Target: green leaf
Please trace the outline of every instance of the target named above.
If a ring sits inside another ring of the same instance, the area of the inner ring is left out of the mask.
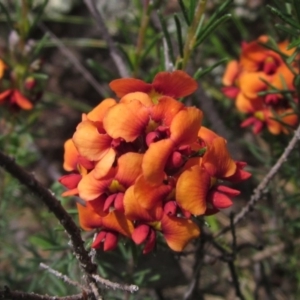
[[[44,249],[49,248],[56,246],[48,239],[44,237],[40,236],[33,236],[29,237],[29,242],[34,245]]]
[[[224,2],[221,4],[209,19],[207,24],[205,25],[209,27],[210,26],[217,20],[224,15],[230,6],[233,2],[233,0],[228,0]]]
[[[298,47],[300,44],[300,38],[298,38],[296,39],[289,44],[287,48],[289,50],[295,47]],[[296,52],[292,55],[297,55],[298,53]]]
[[[30,29],[28,33],[28,36],[30,36],[30,35],[37,25],[41,18],[44,12],[45,8],[47,5],[49,0],[44,0],[44,2],[39,6],[38,6],[36,15],[30,27]]]
[[[293,5],[295,12],[295,13],[297,17],[298,23],[300,23],[300,1],[298,0],[293,0]]]
[[[226,14],[219,19],[208,27],[206,25],[205,27],[200,33],[197,39],[196,45],[194,46],[196,47],[202,43],[216,28],[227,21],[231,18],[231,14]]]
[[[143,52],[140,59],[142,62],[145,58],[157,43],[159,39],[160,40],[163,36],[163,35],[164,34],[160,33],[156,35],[149,44]]]
[[[102,66],[102,64],[100,64],[94,60],[92,59],[87,59],[87,64],[95,73],[97,77],[105,82],[110,81],[114,76],[111,72]]]
[[[197,2],[196,0],[190,0],[189,3],[190,1],[189,12],[189,17],[190,23],[192,23],[195,15],[195,11]]]
[[[158,14],[159,18],[162,28],[163,33],[167,43],[168,49],[168,53],[170,57],[171,62],[174,64],[175,60],[173,49],[173,44],[172,46],[171,38],[168,31],[165,21],[160,11],[158,11]]]
[[[47,42],[49,38],[49,34],[47,33],[46,32],[43,36],[38,42],[35,46],[32,54],[32,60],[34,60],[34,58],[38,57],[42,49],[43,49]]]
[[[182,27],[178,16],[177,15],[176,13],[174,16],[174,18],[176,27],[176,31],[177,35],[178,45],[180,57],[183,57],[183,46],[184,48],[183,44],[182,33],[181,29]]]
[[[199,69],[197,70],[193,77],[194,77],[194,79],[198,80],[202,77],[208,73],[209,73],[218,66],[228,61],[228,58],[224,58],[220,60],[211,66],[204,69],[205,70]]]
[[[293,27],[297,29],[300,29],[300,28],[299,24],[294,21],[291,15],[290,15],[283,13],[277,9],[269,5],[265,6],[270,10],[270,12],[278,17],[283,21]]]
[[[10,15],[4,4],[0,2],[0,7],[3,12],[5,15],[6,19],[9,29],[9,30],[13,30],[14,27],[13,26],[12,19],[11,21]]]
[[[180,4],[181,11],[185,20],[187,25],[190,26],[191,22],[190,23],[189,17],[187,13],[187,10],[183,2],[183,0],[178,0],[179,6]]]
[[[293,36],[298,37],[298,31],[293,28],[289,27],[284,26],[286,25],[279,24],[275,24],[275,28],[277,28],[282,31],[288,34],[289,35]]]

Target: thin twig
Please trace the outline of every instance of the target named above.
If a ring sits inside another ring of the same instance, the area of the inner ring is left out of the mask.
[[[238,275],[237,275],[234,263],[234,260],[229,260],[228,262],[228,266],[230,271],[233,283],[235,290],[236,296],[238,296],[240,300],[245,300],[245,298],[242,293],[240,287],[239,278],[238,280]]]
[[[62,225],[68,234],[71,240],[74,252],[77,259],[80,263],[81,268],[89,275],[95,272],[97,268],[97,266],[91,262],[91,259],[88,253],[84,247],[84,243],[81,237],[80,230],[75,223],[70,215],[66,211],[61,204],[55,197],[52,192],[43,186],[40,182],[35,179],[35,177],[27,172],[21,167],[11,158],[0,151],[0,166],[2,167],[14,177],[19,180],[19,182],[27,187],[37,198],[43,202],[56,217]]]
[[[236,239],[236,235],[234,221],[234,216],[233,212],[230,216],[230,227],[232,235],[232,259],[228,260],[228,265],[232,279],[235,290],[236,296],[237,296],[242,300],[246,299],[245,298],[242,293],[241,291],[239,279],[237,274],[234,262],[236,258],[236,246],[237,248]]]
[[[288,248],[288,246],[284,243],[281,243],[267,247],[261,251],[256,253],[256,254],[249,258],[240,261],[239,266],[239,267],[244,268],[246,268],[258,262],[260,262],[268,258],[274,257],[276,255],[283,252],[284,250]],[[300,244],[300,239],[297,239],[293,241],[293,246],[299,246]]]
[[[230,226],[232,237],[232,252],[234,257],[236,256],[237,242],[235,228],[233,221],[234,223],[234,213],[231,213],[230,216]]]
[[[53,42],[58,48],[61,52],[73,65],[82,75],[91,86],[93,86],[100,96],[102,96],[106,95],[108,91],[100,85],[97,81],[92,75],[77,58],[64,44],[61,40],[42,23],[40,23],[39,26],[42,30],[50,36],[50,38]]]
[[[45,295],[42,295],[34,293],[28,293],[20,291],[13,291],[8,288],[9,287],[4,287],[4,290],[0,290],[0,299],[21,300],[19,299],[26,300],[76,300],[86,300],[88,296],[84,293],[73,295],[61,297]]]
[[[92,277],[98,282],[109,288],[111,288],[115,290],[117,289],[120,290],[128,291],[132,293],[138,291],[139,289],[139,287],[135,285],[130,285],[115,283],[101,277],[99,275],[93,274]]]
[[[184,295],[183,299],[186,300],[191,299],[195,290],[198,286],[202,268],[204,260],[205,255],[204,254],[204,248],[206,240],[206,236],[202,233],[199,243],[195,252],[195,257],[196,261],[194,267],[192,279]]]
[[[285,163],[292,150],[294,149],[297,143],[300,139],[300,124],[295,132],[293,137],[278,160],[277,161],[254,191],[254,192],[246,206],[238,213],[234,219],[233,224],[235,225],[241,221],[252,209],[256,203],[260,200],[265,190],[269,183],[277,173],[282,165]],[[230,226],[227,226],[214,236],[218,237],[226,232],[230,230]]]
[[[103,300],[102,295],[101,297],[98,291],[98,289],[95,283],[96,282],[90,282],[89,285],[91,289],[92,290],[94,295],[96,298],[96,300]]]
[[[57,277],[57,278],[61,279],[65,282],[73,286],[75,286],[80,289],[86,292],[86,293],[90,293],[90,291],[86,289],[87,288],[77,282],[72,280],[68,276],[63,274],[47,265],[43,263],[40,263],[40,267],[46,270],[50,273]]]
[[[129,71],[128,73],[127,67],[123,60],[121,51],[117,48],[113,40],[110,35],[103,19],[95,4],[96,2],[93,0],[84,0],[85,3],[89,11],[94,18],[97,24],[103,38],[106,42],[109,49],[109,53],[121,77],[129,77]]]

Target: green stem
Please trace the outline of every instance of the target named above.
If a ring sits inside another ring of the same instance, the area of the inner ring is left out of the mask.
[[[196,35],[198,26],[201,19],[205,11],[207,0],[200,0],[197,5],[196,10],[196,12],[191,25],[188,30],[187,37],[186,41],[185,42],[183,53],[182,64],[182,69],[185,69],[193,50],[196,42]]]
[[[151,2],[149,1],[148,0],[144,7],[141,21],[141,25],[139,30],[137,43],[135,53],[135,59],[136,59],[133,73],[133,77],[137,77],[139,69],[140,64],[140,60],[144,44],[146,34],[146,30],[147,30],[150,18],[150,15],[153,8],[153,5],[149,3]]]

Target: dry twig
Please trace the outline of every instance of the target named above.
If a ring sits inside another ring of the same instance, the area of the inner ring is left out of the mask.
[[[121,284],[109,281],[109,280],[103,278],[96,274],[93,274],[92,277],[98,282],[102,284],[108,288],[110,288],[116,290],[116,289],[121,290],[128,291],[132,293],[138,291],[139,289],[139,287],[135,285],[129,285]]]
[[[127,69],[127,67],[123,60],[121,51],[117,48],[113,40],[110,35],[103,19],[95,4],[95,0],[84,0],[85,3],[89,11],[94,18],[99,28],[103,38],[106,42],[109,49],[109,53],[115,65],[116,66],[121,77],[129,77],[129,73]]]
[[[97,268],[97,266],[91,262],[91,259],[88,253],[84,247],[84,243],[81,237],[80,230],[75,223],[70,215],[66,211],[61,204],[56,198],[51,191],[47,189],[32,175],[27,172],[21,167],[11,158],[0,151],[0,166],[2,167],[14,177],[19,180],[20,183],[24,185],[46,205],[49,209],[56,217],[64,228],[68,234],[71,240],[74,252],[77,259],[80,263],[81,268],[89,275],[95,272]]]
[[[86,293],[90,293],[90,291],[85,288],[87,287],[85,287],[77,282],[76,282],[71,279],[66,275],[65,275],[54,269],[43,263],[40,263],[40,267],[46,270],[50,273],[57,277],[57,278],[61,279],[65,282],[73,286],[75,286],[80,289],[86,292]]]
[[[42,295],[34,293],[28,293],[21,291],[13,291],[8,288],[9,287],[4,287],[4,290],[0,290],[0,299],[21,300],[19,299],[26,300],[85,300],[87,299],[87,295],[83,293],[82,294],[72,295],[64,297],[59,297],[46,295]]]
[[[58,48],[61,52],[74,66],[90,84],[98,92],[100,96],[103,96],[107,94],[107,90],[101,86],[87,69],[81,63],[73,53],[62,43],[58,37],[47,28],[44,24],[40,23],[39,26],[44,32],[48,34],[53,42]]]
[[[246,206],[238,213],[234,219],[233,224],[234,226],[238,223],[251,211],[254,206],[261,198],[263,194],[269,183],[277,173],[282,165],[285,163],[288,157],[300,139],[300,124],[295,132],[293,137],[278,160],[277,161],[254,191],[254,192]],[[224,228],[214,236],[218,237],[228,231],[232,227],[228,226]]]

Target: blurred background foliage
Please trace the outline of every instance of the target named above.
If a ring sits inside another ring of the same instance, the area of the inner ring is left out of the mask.
[[[58,1],[27,0],[32,7],[23,18],[32,25],[37,20],[36,26],[29,31],[27,40],[31,40],[43,64],[42,69],[47,84],[33,112],[23,112],[17,115],[0,109],[0,149],[12,156],[55,194],[70,214],[76,218],[75,199],[59,197],[63,190],[56,180],[62,174],[63,142],[71,136],[82,114],[111,94],[107,84],[119,75],[109,56],[109,51],[83,2],[78,0]],[[190,74],[197,78],[201,89],[188,102],[204,110],[204,124],[226,138],[233,158],[247,162],[253,178],[238,186],[242,191],[233,208],[207,218],[202,232],[216,233],[229,223],[230,213],[239,211],[247,202],[253,190],[276,161],[288,143],[290,136],[274,136],[265,132],[260,135],[253,135],[249,130],[238,127],[242,117],[235,109],[232,101],[226,98],[221,91],[221,80],[227,60],[239,57],[241,41],[250,41],[264,34],[269,34],[277,41],[288,38],[299,48],[299,11],[293,9],[292,1],[242,0],[228,1],[208,1],[204,19],[196,43],[197,47],[184,68]],[[300,149],[299,144],[269,186],[262,200],[251,214],[236,228],[237,246],[235,264],[241,287],[245,299],[298,299],[300,283],[299,237],[300,227]],[[62,296],[78,292],[78,290],[40,268],[39,264],[43,262],[80,283],[83,279],[63,229],[53,215],[30,193],[0,168],[0,285],[23,291]],[[95,257],[101,275],[117,282],[136,284],[142,288],[134,296],[120,291],[105,290],[106,299],[201,299],[209,300],[235,299],[235,292],[226,262],[220,258],[225,253],[210,243],[204,245],[204,249],[199,248],[199,241],[188,247],[183,254],[175,254],[160,244],[154,253],[143,257],[130,243],[121,241],[117,251],[109,253],[98,253]],[[192,19],[197,1],[193,0],[171,1],[155,1],[146,12],[143,5],[146,1],[96,1],[112,37],[123,54],[131,75],[150,81],[156,73],[168,67],[163,47],[164,39],[168,46],[168,56],[173,66],[182,67],[181,56],[188,26]],[[12,29],[20,29],[20,21],[17,17],[22,1],[0,0],[0,57],[8,62],[10,55],[10,40]],[[223,250],[232,251],[232,234],[228,232],[215,240]],[[202,269],[193,294],[187,296],[195,275],[196,266]],[[87,73],[96,79],[96,84],[86,78],[83,73]],[[93,233],[82,233],[85,240],[90,241]],[[141,33],[143,21],[147,17],[145,31]],[[7,77],[0,83],[5,85]]]

